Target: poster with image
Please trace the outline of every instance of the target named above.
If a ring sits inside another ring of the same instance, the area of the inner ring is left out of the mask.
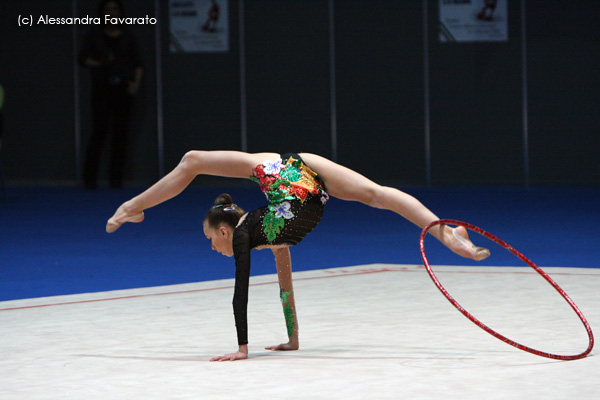
[[[507,4],[508,0],[439,0],[439,10],[440,14],[439,27],[439,38],[441,42],[483,42],[508,41],[508,19]]]
[[[171,53],[204,52],[229,52],[229,33],[228,0],[169,0],[169,45]]]

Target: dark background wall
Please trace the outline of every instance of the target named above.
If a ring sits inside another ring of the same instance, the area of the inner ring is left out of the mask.
[[[437,2],[429,2],[430,20],[430,44],[431,142],[432,180],[437,183],[454,182],[484,183],[493,182],[507,183],[523,181],[524,171],[522,107],[523,101],[522,89],[521,33],[520,1],[508,1],[508,42],[458,43],[440,43],[437,34]]]
[[[597,20],[600,10],[600,2],[579,0],[571,2],[553,0],[542,3],[547,10],[535,4],[527,4],[528,25],[527,29],[528,47],[529,118],[531,157],[531,181],[544,183],[551,182],[600,182],[600,164],[598,157],[600,146],[600,44],[600,25]]]
[[[225,53],[170,53],[169,48],[168,2],[161,1],[161,45],[162,49],[164,121],[164,148],[166,172],[174,167],[185,153],[191,149],[214,150],[230,149],[237,150],[241,149],[240,132],[240,71],[238,2],[230,2],[228,19],[229,23],[230,51]]]
[[[158,1],[160,26],[131,26],[142,46],[145,69],[144,85],[137,97],[126,180],[131,184],[147,184],[157,179],[162,159],[166,173],[190,149],[226,149],[256,151],[300,151],[321,153],[378,180],[406,184],[600,184],[600,112],[600,47],[599,0],[508,1],[509,42],[498,43],[439,43],[438,36],[439,1],[277,0],[229,1],[229,51],[224,53],[170,54],[168,46],[168,2]],[[0,81],[6,92],[3,147],[0,156],[5,176],[12,183],[76,183],[89,128],[89,72],[73,63],[85,26],[17,26],[17,15],[83,16],[95,14],[96,1],[86,0],[0,0]],[[156,16],[154,1],[125,0],[128,16]],[[161,83],[162,110],[157,107],[157,75]],[[332,26],[335,52],[331,53],[330,30]],[[158,132],[163,134],[164,146],[159,146]]]

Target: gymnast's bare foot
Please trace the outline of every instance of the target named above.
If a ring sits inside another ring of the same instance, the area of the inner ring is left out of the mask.
[[[107,221],[106,230],[107,233],[111,233],[117,230],[123,223],[128,222],[139,223],[144,220],[144,215],[143,211],[136,211],[131,209],[130,205],[126,202],[121,205],[117,210],[113,216]]]
[[[473,259],[477,261],[480,261],[490,256],[490,251],[485,248],[476,246],[469,240],[467,230],[461,226],[455,228],[445,227],[450,230],[446,232],[446,243],[449,248],[457,254],[463,257]]]

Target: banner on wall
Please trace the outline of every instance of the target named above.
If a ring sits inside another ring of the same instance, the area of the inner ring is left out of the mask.
[[[504,41],[508,41],[508,21],[507,4],[508,0],[439,0],[440,21],[439,22],[439,37],[441,42],[483,42]]]
[[[229,33],[228,0],[169,0],[169,10],[170,52],[175,53],[198,52],[229,52]]]

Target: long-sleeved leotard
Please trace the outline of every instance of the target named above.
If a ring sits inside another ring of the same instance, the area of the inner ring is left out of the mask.
[[[311,231],[315,228],[321,219],[328,197],[323,183],[316,173],[307,166],[297,154],[288,153],[281,156],[281,160],[265,162],[254,168],[251,179],[260,184],[261,189],[269,201],[268,205],[250,212],[243,221],[235,230],[233,240],[233,247],[236,266],[235,288],[233,302],[235,320],[239,345],[248,344],[247,323],[247,309],[250,268],[250,249],[265,245],[296,245]]]

